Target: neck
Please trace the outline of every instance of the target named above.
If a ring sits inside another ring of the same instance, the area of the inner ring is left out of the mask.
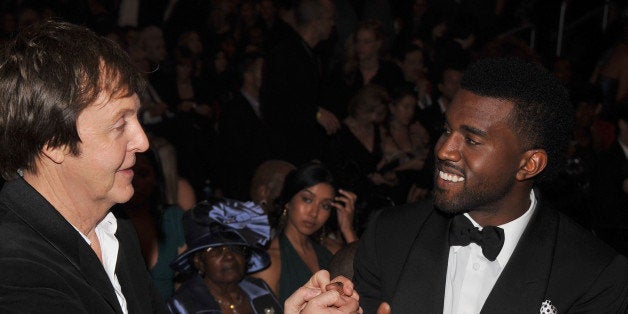
[[[68,222],[86,236],[91,239],[95,236],[94,229],[104,218],[113,204],[100,204],[87,200],[84,194],[75,192],[82,187],[77,187],[68,182],[54,170],[47,167],[38,167],[37,174],[27,171],[24,174],[24,179],[52,205],[63,217]]]
[[[259,88],[258,88],[252,84],[244,84],[242,87],[242,91],[253,98],[257,101],[259,101]]]
[[[227,297],[231,297],[236,296],[240,293],[240,289],[238,284],[239,280],[235,282],[223,283],[216,283],[214,282],[206,276],[203,279],[203,280],[208,288],[212,295],[220,297],[224,299]]]
[[[312,247],[308,236],[297,231],[289,222],[285,229],[284,233],[294,247],[298,250],[301,250]]]
[[[401,122],[393,119],[389,121],[390,130],[395,131],[403,130],[406,131],[407,129],[407,125],[406,125]]]
[[[308,45],[312,50],[320,41],[318,37],[317,31],[312,27],[310,26],[302,26],[304,27],[297,27],[297,32]]]
[[[489,208],[476,209],[469,212],[469,214],[480,226],[497,226],[505,224],[522,216],[530,207],[530,194],[531,184],[526,184],[527,189],[522,189],[520,193],[514,192],[510,196],[506,196],[507,199],[501,201]]]
[[[360,61],[360,69],[365,71],[377,69],[379,65],[379,61],[377,57],[371,57],[367,59],[365,59]]]
[[[345,120],[348,124],[353,126],[356,127],[364,129],[368,129],[372,128],[373,124],[368,120],[366,119],[362,119],[358,116],[359,117],[348,116]]]

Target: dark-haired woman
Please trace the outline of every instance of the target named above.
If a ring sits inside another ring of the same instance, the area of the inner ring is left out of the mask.
[[[326,268],[332,256],[331,252],[324,246],[313,240],[311,236],[320,230],[335,210],[337,216],[339,228],[346,243],[350,243],[358,239],[353,227],[353,214],[356,197],[354,193],[348,191],[336,189],[332,175],[326,167],[319,163],[308,163],[293,171],[286,178],[282,192],[277,201],[283,210],[284,225],[282,231],[272,240],[268,252],[271,258],[271,267],[253,275],[265,280],[279,297],[282,302],[306,282],[316,271]]]

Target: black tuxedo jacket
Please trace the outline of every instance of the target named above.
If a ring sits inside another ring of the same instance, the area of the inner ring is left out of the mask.
[[[481,313],[539,313],[542,303],[547,300],[557,307],[558,313],[624,313],[628,306],[628,260],[611,249],[566,217],[539,200],[536,211],[484,305]],[[361,297],[360,302],[366,313],[374,313],[382,300],[389,303],[393,313],[442,313],[449,251],[448,240],[448,231],[451,219],[434,208],[430,201],[386,210],[373,218],[369,227],[361,239],[355,260],[354,282]]]
[[[21,178],[6,182],[0,194],[0,313],[122,313],[113,287],[99,259],[83,238],[40,194]],[[119,250],[116,271],[130,313],[165,313],[165,305],[158,292],[154,287],[145,266],[135,232],[129,222],[118,220],[117,236],[119,243]]]

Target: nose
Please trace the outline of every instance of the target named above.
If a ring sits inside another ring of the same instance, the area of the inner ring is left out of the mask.
[[[315,218],[318,216],[319,208],[322,205],[318,202],[316,202],[316,203],[309,207],[308,214],[310,217]]]
[[[439,160],[444,161],[451,161],[455,162],[460,160],[459,141],[458,136],[454,134],[449,134],[443,133],[439,139],[435,147],[436,156]]]
[[[139,152],[143,152],[147,150],[149,147],[149,142],[145,132],[144,131],[138,120],[132,131],[132,136],[131,140],[130,145],[131,150]]]
[[[234,258],[234,253],[231,249],[231,248],[224,246],[221,251],[223,260],[224,259],[230,259]]]

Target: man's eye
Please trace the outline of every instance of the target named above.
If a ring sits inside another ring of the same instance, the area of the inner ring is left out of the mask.
[[[467,137],[466,139],[465,137],[465,140],[468,144],[473,145],[479,145],[480,143],[475,141],[472,139]]]

